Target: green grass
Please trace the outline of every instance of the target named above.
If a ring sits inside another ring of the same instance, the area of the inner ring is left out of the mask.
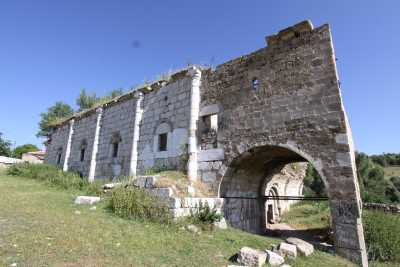
[[[75,191],[65,191],[55,187],[50,187],[45,183],[32,179],[10,176],[0,173],[0,266],[7,266],[15,262],[20,266],[225,266],[230,263],[228,259],[244,246],[248,246],[261,249],[269,248],[273,244],[280,242],[280,240],[250,234],[237,230],[232,229],[210,232],[204,231],[199,235],[188,232],[175,225],[163,225],[155,223],[123,219],[112,214],[106,207],[106,203],[100,203],[95,211],[89,210],[89,206],[78,206],[73,204],[74,197],[81,192]],[[290,265],[294,266],[354,266],[345,260],[321,252],[317,252],[308,258],[299,258]]]
[[[390,166],[388,167],[384,167],[384,170],[385,176],[390,178],[391,177],[396,176],[400,177],[400,166]]]
[[[286,223],[296,229],[325,228],[329,227],[329,223],[330,211],[327,203],[323,202],[300,202],[291,206],[290,211],[286,213],[282,217],[282,222]]]

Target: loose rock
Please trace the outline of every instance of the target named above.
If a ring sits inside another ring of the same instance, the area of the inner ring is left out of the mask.
[[[88,196],[78,196],[75,200],[75,204],[87,204],[91,205],[95,203],[100,201],[100,197]]]
[[[284,258],[280,255],[272,251],[268,250],[266,250],[267,257],[266,261],[272,266],[279,266],[284,263]]]
[[[195,233],[199,233],[200,231],[198,227],[194,225],[190,224],[192,225],[187,225],[186,228],[188,231]]]
[[[286,257],[290,257],[295,258],[297,257],[297,249],[295,245],[290,244],[283,242],[282,242],[279,247],[279,252],[282,256]]]
[[[237,261],[241,264],[253,267],[254,266],[256,266],[261,267],[266,261],[266,253],[262,251],[255,249],[247,247],[244,247],[240,249],[240,250]]]
[[[213,223],[213,224],[216,228],[223,229],[227,229],[227,224],[225,218],[222,217],[220,221],[216,222]]]
[[[300,255],[307,256],[311,255],[314,251],[314,249],[313,245],[303,240],[298,238],[290,237],[291,238],[287,238],[286,241],[287,243],[295,245],[297,249],[297,251]]]

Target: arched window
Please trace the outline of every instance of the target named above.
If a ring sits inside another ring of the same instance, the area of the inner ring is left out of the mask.
[[[112,153],[111,154],[113,158],[117,158],[118,156],[119,149],[119,145],[121,141],[122,140],[120,135],[119,132],[117,132],[112,135],[111,140]]]
[[[87,146],[87,142],[85,138],[81,143],[80,150],[80,161],[83,162],[85,158],[85,154]]]

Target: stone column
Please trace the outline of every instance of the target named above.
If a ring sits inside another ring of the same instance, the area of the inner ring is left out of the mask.
[[[95,132],[91,157],[89,172],[88,179],[89,182],[93,182],[95,177],[96,161],[97,154],[98,150],[99,137],[101,125],[101,122],[103,110],[101,107],[96,110],[97,118]]]
[[[190,116],[189,132],[188,137],[188,151],[189,155],[188,164],[188,177],[190,181],[195,181],[197,178],[198,163],[197,160],[197,122],[199,117],[200,95],[201,73],[200,69],[194,67],[189,70],[189,74],[192,78],[191,91]]]
[[[74,130],[74,119],[72,119],[69,123],[69,132],[66,149],[65,154],[64,162],[63,167],[63,171],[68,171],[68,164],[70,156],[72,140],[72,138]]]
[[[129,175],[132,176],[136,176],[137,169],[138,151],[138,143],[140,135],[140,125],[142,118],[143,111],[141,107],[144,95],[142,92],[137,92],[136,95],[135,116],[133,134],[132,149],[131,153],[130,166]]]

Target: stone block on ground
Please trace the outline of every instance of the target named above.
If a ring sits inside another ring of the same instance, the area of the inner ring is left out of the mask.
[[[248,247],[242,247],[240,250],[239,254],[237,259],[238,263],[248,266],[252,267],[255,266],[259,267],[266,263],[266,253],[262,251]]]
[[[91,205],[100,201],[100,197],[88,196],[77,196],[74,202],[76,204],[86,204]]]
[[[297,256],[297,247],[295,245],[284,242],[282,242],[279,246],[279,254],[280,252],[281,256],[288,257],[296,258]]]
[[[116,186],[122,184],[120,183],[107,183],[109,184],[105,184],[103,185],[103,189],[112,189]]]
[[[158,176],[138,176],[133,182],[134,185],[143,188],[154,188],[155,186],[155,184],[158,178]]]
[[[269,250],[266,250],[267,260],[266,258],[267,263],[268,263],[272,266],[279,266],[283,264],[284,262],[284,258],[280,255],[279,254]]]
[[[303,240],[298,238],[290,237],[291,238],[287,238],[286,241],[287,243],[295,245],[299,254],[303,256],[307,256],[311,255],[314,251],[314,249],[313,245]]]
[[[224,217],[223,217],[218,221],[213,223],[214,226],[219,229],[227,229],[227,225],[226,221]]]
[[[188,231],[195,233],[199,233],[200,231],[198,227],[194,225],[190,224],[192,225],[187,225],[186,228]]]

